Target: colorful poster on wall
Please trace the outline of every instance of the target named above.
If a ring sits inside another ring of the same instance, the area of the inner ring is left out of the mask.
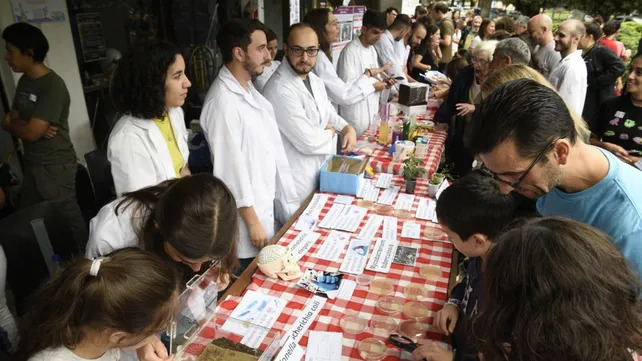
[[[17,22],[31,22],[35,23],[42,22],[56,22],[65,21],[66,15],[65,17],[66,6],[64,0],[11,0],[13,11],[16,18]]]
[[[339,26],[340,38],[339,42],[333,43],[331,49],[331,53],[334,66],[336,67],[341,50],[353,39],[356,39],[360,33],[363,21],[363,15],[366,10],[366,6],[341,6],[336,8],[333,12],[337,20]]]

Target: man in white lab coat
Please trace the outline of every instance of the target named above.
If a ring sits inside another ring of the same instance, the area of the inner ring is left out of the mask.
[[[378,54],[380,64],[390,63],[392,66],[388,73],[395,77],[403,77],[402,83],[407,81],[406,70],[406,64],[404,58],[407,57],[406,47],[404,43],[404,38],[411,32],[412,21],[406,14],[399,14],[395,19],[388,29],[382,36],[380,40],[375,44],[375,48]]]
[[[267,63],[271,60],[262,23],[256,20],[232,20],[222,26],[217,39],[225,63],[208,92],[201,115],[200,121],[211,150],[215,175],[225,182],[235,197],[240,217],[237,256],[245,268],[275,233],[275,218],[283,223],[294,213],[298,206],[292,175],[277,125],[272,105],[254,88],[251,79],[261,73]]]
[[[337,68],[337,72],[340,78],[347,83],[351,82],[360,77],[367,68],[379,68],[377,53],[374,46],[381,38],[386,29],[386,18],[382,13],[368,9],[364,15],[363,20],[363,26],[359,37],[351,41],[342,51],[339,58]],[[369,95],[362,100],[354,104],[339,106],[339,114],[351,125],[355,128],[358,138],[371,126],[375,124],[375,117],[378,113],[378,109],[380,92],[376,92]],[[376,78],[370,78],[373,84],[378,81]]]
[[[269,79],[279,66],[281,62],[275,59],[278,51],[278,39],[275,33],[270,29],[266,27],[265,31],[267,42],[267,48],[269,52],[271,60],[269,64],[264,67],[263,73],[257,76],[253,81],[254,85],[259,92],[261,92]]]
[[[316,62],[319,49],[319,42],[315,31],[305,22],[291,26],[285,47],[286,57],[266,86],[263,93],[272,104],[275,110],[277,122],[292,171],[296,175],[294,180],[298,198],[301,202],[318,187],[319,170],[325,161],[336,152],[336,143],[335,134],[340,133],[342,137],[342,151],[352,151],[356,143],[355,130],[342,118],[337,114],[328,97],[323,81],[311,71]]]

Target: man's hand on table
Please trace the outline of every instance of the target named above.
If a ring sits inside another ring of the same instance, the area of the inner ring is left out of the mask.
[[[456,306],[452,304],[446,304],[441,310],[436,313],[434,319],[433,323],[441,333],[447,336],[451,335],[454,332],[457,320],[458,320],[458,310]]]
[[[136,350],[138,357],[140,361],[171,361],[174,359],[174,355],[169,355],[165,346],[158,337],[154,337],[151,343],[149,343]]]
[[[447,350],[443,348],[436,343],[429,341],[429,343],[420,346],[412,353],[412,357],[414,361],[453,361],[453,355],[452,351]]]
[[[342,139],[342,143],[341,152],[345,153],[353,151],[355,147],[356,143],[356,132],[354,128],[348,125],[343,128],[341,132]]]

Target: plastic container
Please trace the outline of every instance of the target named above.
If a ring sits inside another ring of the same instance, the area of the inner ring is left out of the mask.
[[[367,338],[359,342],[358,349],[359,354],[365,361],[379,361],[386,357],[387,349],[386,344],[382,341],[378,339],[374,338]]]
[[[403,313],[408,319],[417,320],[417,321],[426,319],[430,315],[430,311],[426,305],[418,301],[411,301],[404,304],[402,310]]]
[[[383,313],[387,315],[393,315],[397,314],[402,310],[403,306],[403,302],[399,299],[393,296],[383,296],[378,299],[376,303],[376,309]]]
[[[357,315],[345,315],[339,320],[339,325],[345,333],[351,334],[355,335],[363,332],[367,329],[368,325],[368,320],[365,319]]]
[[[394,286],[391,281],[384,278],[375,278],[371,283],[369,292],[381,295],[389,295],[394,293]]]

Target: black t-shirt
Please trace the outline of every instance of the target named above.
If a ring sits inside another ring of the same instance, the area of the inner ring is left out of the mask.
[[[603,142],[608,142],[619,145],[636,156],[642,156],[642,107],[637,107],[633,105],[629,93],[621,96],[610,98],[603,102],[595,125],[592,131],[601,137]]]
[[[429,49],[428,45],[422,42],[422,43],[414,49],[414,55],[421,55],[422,57],[421,63],[430,66],[432,70],[438,70],[438,65],[435,61],[432,51]],[[422,73],[424,72],[417,68],[413,68],[411,75],[415,80],[422,81],[426,80],[418,74]],[[410,60],[410,61],[412,65],[412,60]]]

